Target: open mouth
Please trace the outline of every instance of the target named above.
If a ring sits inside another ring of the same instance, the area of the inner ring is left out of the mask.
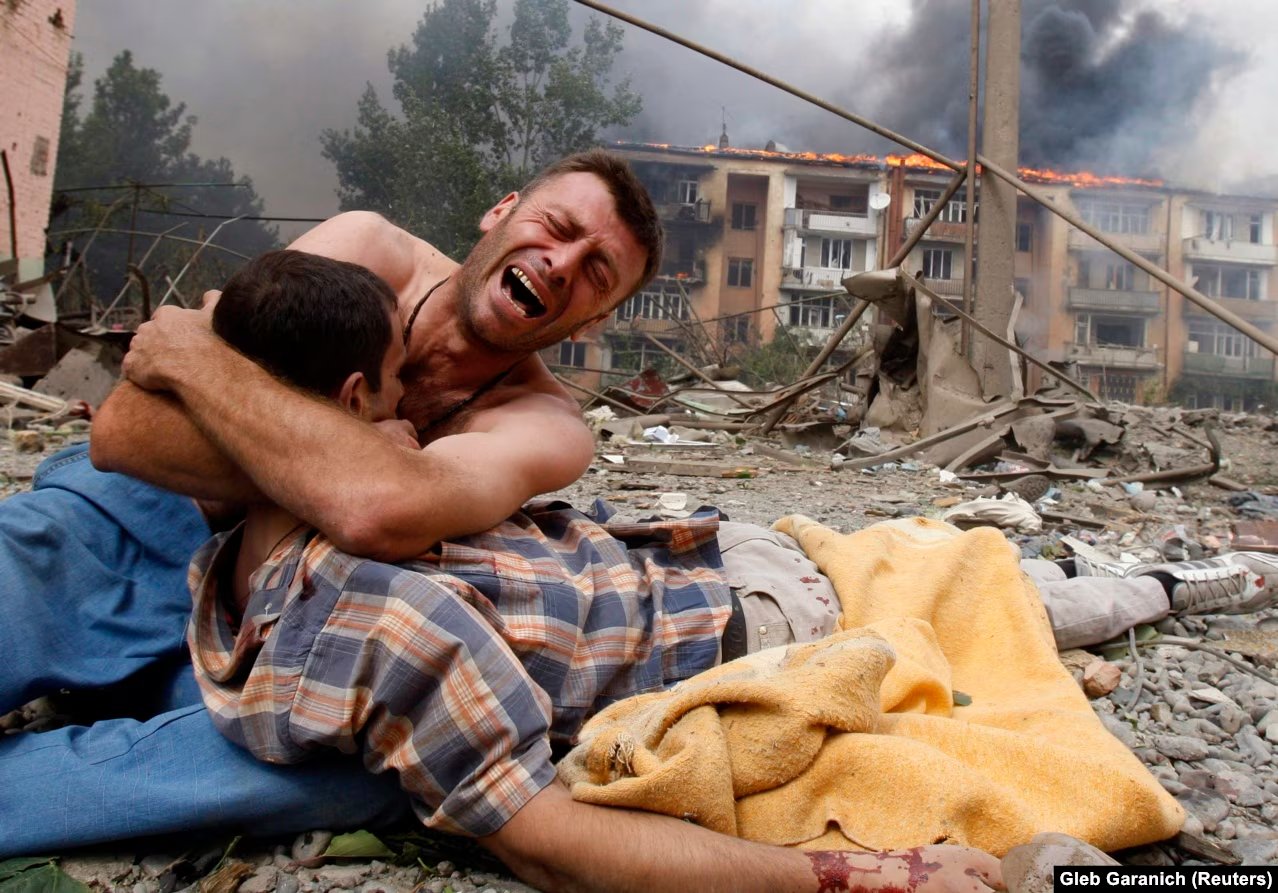
[[[527,318],[536,318],[545,314],[547,309],[529,278],[520,270],[512,266],[507,268],[503,275],[502,280],[511,299],[523,312]]]

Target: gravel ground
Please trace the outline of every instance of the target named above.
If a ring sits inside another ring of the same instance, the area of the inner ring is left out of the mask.
[[[1266,864],[1278,862],[1278,689],[1273,683],[1278,655],[1278,609],[1250,615],[1168,619],[1159,630],[1185,643],[1141,648],[1139,663],[1123,652],[1072,652],[1062,656],[1081,681],[1085,666],[1107,657],[1118,687],[1091,702],[1102,722],[1142,760],[1191,815],[1179,840],[1117,854],[1123,863],[1168,864],[1216,860]],[[601,497],[635,512],[677,512],[714,504],[735,520],[767,524],[784,514],[798,511],[836,529],[853,530],[888,517],[940,514],[943,504],[979,495],[979,488],[943,482],[935,468],[908,462],[870,472],[831,471],[829,452],[815,451],[783,461],[772,457],[766,443],[717,435],[718,446],[689,449],[602,445],[598,462],[580,482],[556,494],[582,508]],[[527,891],[470,843],[417,835],[410,842],[393,841],[405,854],[400,864],[378,859],[340,860],[310,868],[302,864],[328,844],[322,834],[287,841],[239,841],[225,860],[229,839],[184,839],[67,854],[61,863],[66,871],[96,889],[160,893],[192,886],[221,860],[218,890],[265,891],[474,891]],[[1176,525],[1210,552],[1228,543],[1230,522],[1240,517],[1228,501],[1232,493],[1204,483],[1132,496],[1119,490],[1096,491],[1070,482],[1053,495],[1053,510],[1097,520],[1093,524],[1058,527],[1035,535],[1009,534],[1026,556],[1058,554],[1061,534],[1079,536],[1113,555],[1125,552],[1142,559],[1155,558],[1161,537]],[[1278,471],[1271,459],[1278,437],[1270,417],[1237,416],[1221,419],[1220,437],[1229,463],[1223,473],[1263,493],[1278,483]],[[26,440],[25,451],[0,437],[0,496],[27,489],[34,466],[47,454],[84,436],[82,430],[56,429]],[[603,456],[615,452],[638,458],[720,463],[743,470],[734,478],[694,477],[620,471]]]

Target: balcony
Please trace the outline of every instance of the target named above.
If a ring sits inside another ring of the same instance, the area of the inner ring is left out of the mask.
[[[1137,347],[1114,345],[1092,345],[1073,343],[1067,343],[1066,348],[1066,359],[1084,366],[1104,367],[1110,369],[1127,369],[1148,370],[1161,368],[1156,348]]]
[[[1230,311],[1251,322],[1268,323],[1278,322],[1278,301],[1254,300],[1242,298],[1214,297],[1213,300],[1224,309]],[[1211,319],[1216,318],[1193,302],[1183,299],[1184,315],[1188,317]]]
[[[1068,307],[1073,310],[1157,315],[1160,311],[1160,295],[1155,292],[1100,289],[1071,287],[1068,293]]]
[[[1217,240],[1199,236],[1183,239],[1183,253],[1188,260],[1201,260],[1272,265],[1278,262],[1278,246],[1270,244],[1259,244],[1237,240]]]
[[[1115,243],[1133,251],[1144,254],[1162,255],[1165,245],[1165,236],[1161,233],[1154,232],[1144,233],[1112,233],[1106,232],[1102,234]],[[1067,244],[1070,249],[1093,251],[1098,250],[1105,250],[1105,247],[1080,230],[1071,227],[1068,233]]]
[[[1200,353],[1186,350],[1183,355],[1183,372],[1189,373],[1272,380],[1274,372],[1274,358],[1269,356],[1233,357]]]
[[[938,241],[960,243],[966,243],[967,224],[962,222],[953,222],[941,220],[936,220],[928,229],[925,239],[932,241]],[[907,218],[905,222],[907,238],[912,238],[923,222],[922,218]],[[973,238],[979,237],[979,225],[978,231]]]
[[[784,268],[781,285],[786,288],[801,289],[810,289],[814,291],[836,291],[842,289],[842,280],[863,271],[842,268],[805,267],[801,268]]]
[[[867,237],[875,237],[877,233],[877,221],[875,216],[842,211],[787,208],[785,212],[784,225],[806,231]]]
[[[931,290],[944,297],[953,297],[962,298],[963,292],[964,280],[959,278],[947,279],[928,279],[920,277],[922,284]]]
[[[701,285],[705,280],[705,264],[700,261],[682,262],[672,261],[663,263],[656,277],[657,281],[672,281],[681,283],[687,286]]]
[[[663,203],[658,205],[658,215],[663,222],[676,223],[694,223],[705,224],[710,222],[711,216],[711,202],[707,199],[699,199],[695,202],[686,203],[674,202]]]

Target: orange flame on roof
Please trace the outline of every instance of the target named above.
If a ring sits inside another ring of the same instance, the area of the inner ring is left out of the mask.
[[[763,149],[729,147],[721,148],[713,143],[682,150],[745,158],[790,160],[816,163],[882,165],[921,172],[951,172],[951,167],[922,154],[914,153],[907,155],[889,154],[884,157],[868,154],[819,153],[811,152],[786,152]],[[1096,188],[1126,186],[1157,188],[1165,185],[1163,180],[1100,174],[1084,171],[1069,172],[1022,167],[1017,170],[1022,179],[1035,183],[1065,185],[1077,188]],[[645,143],[645,148],[670,149],[672,145],[665,143]]]
[[[1082,188],[1117,186],[1160,187],[1164,185],[1163,180],[1097,174],[1085,171],[1071,172],[1061,172],[1048,169],[1039,169],[1023,167],[1017,170],[1022,179],[1043,183],[1060,183]]]
[[[884,159],[887,165],[891,167],[903,167],[917,169],[930,169],[944,171],[951,171],[950,167],[922,154],[914,153],[905,156],[890,154]]]

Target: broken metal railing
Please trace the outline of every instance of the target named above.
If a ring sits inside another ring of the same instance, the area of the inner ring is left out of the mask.
[[[1024,349],[989,329],[960,307],[938,294],[922,282],[904,271],[900,271],[899,275],[904,284],[921,292],[931,300],[960,317],[981,334],[1023,357],[1026,361],[1076,390],[1094,402],[1100,402],[1099,397],[1085,386],[1058,370],[1038,359]]]

